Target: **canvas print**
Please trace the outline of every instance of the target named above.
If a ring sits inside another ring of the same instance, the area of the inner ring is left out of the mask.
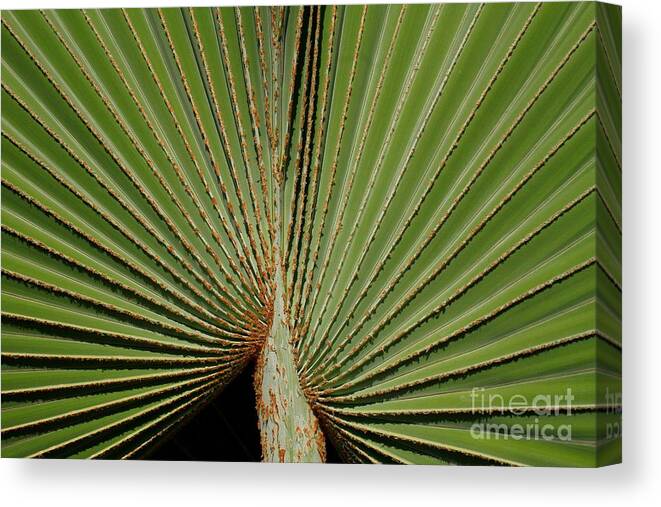
[[[621,12],[618,6],[590,2],[530,3],[45,10],[2,11],[2,458],[72,458],[596,467],[621,461],[621,219]]]

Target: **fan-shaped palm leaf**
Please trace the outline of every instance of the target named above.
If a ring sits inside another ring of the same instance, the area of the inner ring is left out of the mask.
[[[591,3],[514,4],[476,4],[129,10],[5,11],[2,17],[2,446],[3,456],[60,457],[139,457],[196,411],[254,359],[263,455],[269,461],[323,461],[325,432],[347,461],[413,463],[481,463],[592,466],[618,460],[621,440],[605,433],[620,421],[609,396],[620,391],[621,207],[620,14],[617,8]],[[543,426],[558,429],[551,439],[527,429]],[[516,410],[501,409],[516,398]]]

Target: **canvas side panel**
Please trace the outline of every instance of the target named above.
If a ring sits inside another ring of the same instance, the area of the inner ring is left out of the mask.
[[[596,103],[598,122],[596,133],[596,183],[598,195],[596,215],[597,225],[597,257],[600,268],[597,273],[597,298],[596,327],[602,339],[598,342],[596,359],[598,370],[605,373],[599,377],[597,395],[603,410],[598,412],[597,421],[600,437],[597,448],[597,465],[602,466],[622,462],[622,432],[621,409],[622,405],[621,374],[622,337],[622,136],[621,15],[621,6],[597,3],[595,7],[597,35],[596,42]]]

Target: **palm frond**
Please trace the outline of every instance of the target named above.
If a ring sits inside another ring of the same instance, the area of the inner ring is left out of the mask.
[[[257,360],[256,386],[264,458],[271,461],[324,461],[324,434],[348,462],[594,466],[619,460],[621,442],[605,432],[619,421],[620,400],[611,403],[608,395],[621,392],[621,25],[619,8],[595,3],[506,3],[417,5],[5,11],[2,18],[2,455],[8,457],[139,457],[211,399],[247,365]],[[518,433],[515,428],[571,428],[571,439]],[[551,400],[544,414],[539,411],[540,396]],[[516,411],[502,407],[517,398]]]

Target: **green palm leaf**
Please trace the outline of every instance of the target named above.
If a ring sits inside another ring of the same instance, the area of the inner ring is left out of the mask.
[[[619,393],[621,389],[621,89],[620,10],[596,3],[510,4],[486,4],[29,11],[4,11],[2,21],[2,454],[8,457],[141,457],[210,401],[241,371],[256,360],[255,385],[265,461],[324,461],[326,435],[347,462],[596,466],[620,460]],[[550,439],[539,433],[539,427],[555,430]],[[516,410],[502,408],[516,398]]]

